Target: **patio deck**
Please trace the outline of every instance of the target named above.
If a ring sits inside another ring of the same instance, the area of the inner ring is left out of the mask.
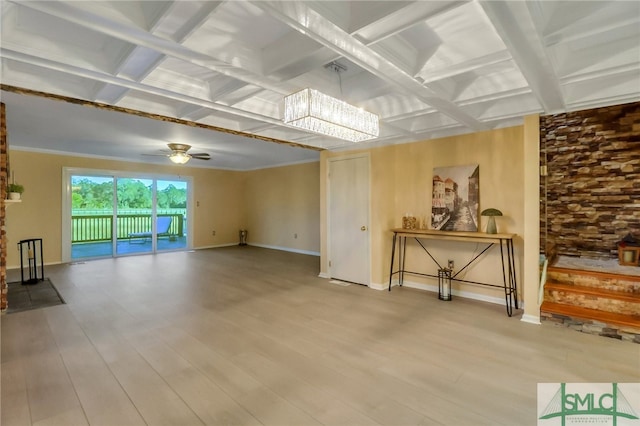
[[[111,241],[105,241],[103,242],[77,243],[72,243],[71,255],[71,259],[75,260],[99,257],[112,257],[112,245]],[[141,253],[150,253],[152,248],[151,240],[131,240],[127,238],[117,240],[117,255],[127,255]],[[171,251],[187,249],[187,241],[186,237],[176,237],[173,241],[167,238],[162,238],[157,240],[157,251]]]

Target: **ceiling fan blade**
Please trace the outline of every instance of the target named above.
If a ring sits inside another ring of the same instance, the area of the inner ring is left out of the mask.
[[[190,154],[191,157],[196,159],[205,160],[210,160],[210,154],[206,153],[193,153],[195,154]]]
[[[140,155],[145,156],[160,156],[167,157],[171,154],[160,154],[162,153],[154,154],[143,153]]]

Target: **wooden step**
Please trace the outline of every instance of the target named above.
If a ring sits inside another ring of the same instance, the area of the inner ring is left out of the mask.
[[[547,280],[565,284],[571,284],[588,287],[594,287],[626,293],[631,293],[640,294],[640,276],[632,275],[625,275],[614,273],[595,271],[564,268],[549,266],[547,270]]]
[[[629,293],[599,288],[575,285],[552,282],[546,282],[544,289],[544,300],[551,302],[570,305],[628,315],[640,315],[640,294]]]
[[[640,294],[598,288],[587,286],[574,285],[548,281],[545,285],[545,290],[554,290],[563,291],[611,299],[623,301],[631,303],[640,303]]]
[[[614,328],[620,328],[625,331],[632,333],[640,334],[640,315],[628,315],[585,308],[583,307],[566,305],[552,302],[544,301],[540,308],[541,313],[556,314],[586,321],[597,321],[605,324],[614,326]]]

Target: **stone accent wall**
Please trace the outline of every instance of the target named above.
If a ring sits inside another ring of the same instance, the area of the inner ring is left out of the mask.
[[[6,206],[5,201],[7,196],[6,191],[8,180],[7,170],[8,164],[7,154],[8,152],[6,126],[5,104],[0,102],[0,309],[3,313],[8,307],[7,298],[6,265],[7,249],[5,223]]]
[[[640,344],[640,330],[634,328],[624,327],[613,327],[597,321],[574,318],[563,315],[541,312],[541,320],[544,322],[566,327],[585,333],[590,334],[613,338],[621,340]]]
[[[541,177],[541,246],[549,250],[552,246],[556,254],[602,258],[617,257],[617,242],[630,231],[640,231],[640,102],[540,117],[541,153],[541,166],[547,165],[547,177]]]

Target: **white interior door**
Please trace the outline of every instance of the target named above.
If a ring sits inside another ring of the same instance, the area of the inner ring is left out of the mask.
[[[331,160],[329,164],[329,270],[331,278],[367,285],[370,279],[369,251],[369,157],[356,157],[352,158]]]

